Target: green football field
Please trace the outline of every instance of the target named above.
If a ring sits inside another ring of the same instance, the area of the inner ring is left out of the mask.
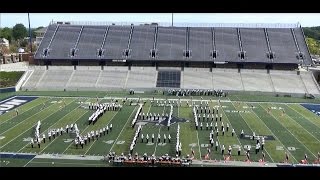
[[[191,155],[191,150],[195,150],[195,159],[204,160],[208,148],[212,149],[209,159],[220,161],[225,157],[221,154],[221,145],[226,146],[225,156],[229,146],[233,147],[231,160],[242,161],[246,160],[245,149],[251,145],[250,157],[252,161],[259,161],[262,157],[261,150],[258,154],[254,153],[256,141],[249,138],[240,138],[240,133],[242,129],[245,135],[252,135],[267,136],[264,149],[266,156],[266,161],[276,163],[285,161],[285,152],[289,153],[289,163],[299,163],[307,153],[310,164],[316,160],[320,149],[320,117],[297,103],[268,102],[265,98],[263,102],[246,102],[250,97],[240,96],[231,98],[221,98],[220,103],[218,98],[205,98],[211,108],[218,107],[220,115],[222,112],[222,121],[217,121],[219,130],[222,122],[230,125],[229,131],[223,136],[220,130],[218,136],[214,135],[214,140],[219,142],[219,146],[217,151],[209,145],[209,136],[210,130],[206,130],[205,124],[210,121],[200,119],[204,126],[203,130],[195,130],[195,123],[191,106],[187,106],[188,97],[184,97],[180,106],[174,106],[172,116],[186,120],[183,122],[175,123],[169,128],[149,122],[144,125],[141,133],[149,136],[151,142],[151,134],[161,135],[161,142],[147,143],[139,138],[133,152],[144,153],[160,156],[166,154],[175,156],[176,135],[178,123],[180,126],[180,141],[182,145],[182,156]],[[103,156],[110,152],[129,154],[130,145],[137,127],[132,128],[131,123],[138,109],[136,105],[129,105],[129,100],[124,104],[121,111],[108,111],[93,125],[88,125],[88,119],[94,111],[86,108],[88,102],[95,102],[106,103],[116,99],[106,96],[92,97],[88,96],[70,97],[48,96],[42,96],[17,108],[20,115],[16,115],[16,111],[12,110],[0,116],[0,150],[2,154],[14,154],[25,153],[37,155],[32,158],[19,158],[1,157],[0,167],[14,166],[108,166],[105,162],[98,160],[54,159],[38,158],[39,155],[68,155],[80,157],[80,155],[93,157]],[[48,130],[56,128],[64,127],[73,123],[77,124],[81,134],[86,134],[93,130],[97,130],[108,125],[112,124],[113,128],[110,133],[84,146],[84,148],[76,147],[73,141],[75,134],[65,133],[49,141],[47,135]],[[45,133],[47,138],[45,143],[41,143],[41,147],[31,148],[30,138],[34,136],[34,129],[38,121],[42,121],[40,134]],[[143,107],[143,113],[149,112],[158,114],[169,113],[171,107],[152,105],[149,97]],[[163,134],[171,136],[171,142],[163,142]],[[195,104],[200,105],[200,97],[194,96],[193,100]],[[155,98],[176,98],[176,97],[159,95]],[[117,93],[120,103],[125,96]],[[234,127],[236,136],[231,136],[231,131]],[[236,154],[240,146],[241,156]],[[188,104],[192,104],[190,98]],[[214,118],[213,124],[217,123]]]

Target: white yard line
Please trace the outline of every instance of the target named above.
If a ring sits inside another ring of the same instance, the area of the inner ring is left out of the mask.
[[[313,156],[317,158],[317,156],[316,155],[312,153],[312,151],[301,142],[296,136],[291,133],[291,131],[290,131],[277,119],[276,119],[272,113],[270,113],[285,129],[289,132],[290,132],[291,135],[297,140],[301,143],[299,144],[302,144]],[[263,108],[262,105],[261,107]]]
[[[26,167],[30,162],[34,160],[36,156],[34,156],[31,160],[26,163],[23,167]]]
[[[288,107],[293,110],[299,114],[303,117],[305,118],[303,119],[306,119],[317,127],[319,127],[320,129],[320,126],[319,126],[312,121],[308,119],[310,118],[308,118],[293,108],[288,105],[285,105]],[[309,110],[308,109],[308,111],[309,111]],[[311,111],[310,110],[310,112],[311,112]]]
[[[262,123],[263,121],[263,123],[274,136],[282,145],[285,150],[286,148],[286,147],[279,139],[271,130],[259,116],[252,110],[252,111],[255,115],[255,116],[261,120]],[[291,156],[291,158],[292,156],[294,160],[295,158],[295,160],[298,164],[300,162],[298,161],[297,160],[291,153],[289,150],[286,150],[286,152],[288,152]],[[265,109],[261,107],[263,110]]]
[[[231,122],[224,111],[221,105],[220,106],[220,102],[218,105],[219,105],[221,110],[223,113],[225,118],[226,118],[230,125],[229,129],[232,131],[231,129],[233,129],[232,123]],[[242,144],[239,139],[236,135],[236,132],[235,135],[234,133],[235,137],[239,143],[241,148],[244,153],[245,151],[245,150]]]
[[[119,110],[112,116],[111,120],[106,124],[108,125],[112,122],[113,118],[118,114]],[[92,142],[88,149],[85,153],[84,155],[86,155],[91,148],[95,142],[96,142],[98,141],[94,141],[93,144]]]
[[[31,109],[39,105],[41,104],[39,104],[34,106],[33,106],[28,109],[27,109],[23,112],[18,114],[21,115],[25,113]],[[4,121],[0,123],[0,126],[8,121],[9,121],[14,118],[18,116],[14,116],[12,117],[11,118]],[[25,104],[24,103],[21,107],[24,105],[26,105],[28,102]],[[15,108],[17,109],[20,107]],[[29,102],[31,102],[30,100]]]
[[[73,140],[67,147],[61,154],[64,154],[69,148],[73,143]],[[79,134],[82,135],[85,131],[86,133],[86,131],[90,126],[89,125]],[[88,99],[92,99],[94,98],[90,98]],[[100,99],[99,102],[101,101]]]
[[[67,147],[61,154],[64,154],[69,148],[73,143],[73,140]],[[80,135],[81,135],[91,126],[87,126],[82,132]]]
[[[320,142],[320,140],[312,135],[308,130],[303,127],[303,126],[296,122],[296,120],[295,120],[290,116],[286,114],[285,115],[293,121],[293,123],[295,123],[298,127],[299,125],[301,129],[302,129],[309,134],[319,142]],[[306,119],[305,116],[304,118]]]
[[[202,156],[200,147],[200,143],[199,139],[198,130],[196,130],[197,136],[198,145],[199,149],[200,159],[202,162]]]
[[[158,143],[156,141],[155,145],[156,143],[155,148],[153,154],[157,153],[156,152],[157,147]],[[160,134],[161,126],[158,131],[158,134]]]
[[[154,155],[156,152],[156,151],[158,143],[156,141],[155,145],[156,143],[155,148],[155,149],[153,153]],[[161,125],[159,123],[159,127],[158,134],[160,134],[161,130]],[[163,111],[164,114],[165,109],[165,105]],[[149,110],[150,110],[150,109],[149,108]]]
[[[79,105],[79,106],[65,115],[61,118],[48,128],[44,131],[42,133],[46,132],[46,131],[59,122],[66,116],[70,113],[75,110],[82,105]],[[58,138],[56,138],[50,142],[46,147],[39,152],[40,153],[45,149],[56,139]],[[30,144],[28,143],[19,150],[18,149],[18,153],[28,145]],[[68,104],[68,105],[74,102],[73,100],[72,102]]]
[[[128,118],[125,124],[120,132],[118,136],[111,147],[109,151],[110,153],[112,149],[116,143],[118,139],[122,133],[126,126],[129,121],[129,118],[130,120],[133,113],[134,113],[138,106],[136,106]]]
[[[277,140],[281,143],[284,149],[286,149],[286,147],[280,140],[271,130],[263,120],[252,110],[253,114],[255,114],[255,116],[261,120],[261,122],[265,123],[264,124],[274,136],[276,139]],[[299,161],[297,161],[297,160],[291,153],[289,150],[286,150],[286,152],[288,152],[291,156],[292,157],[293,157],[294,161],[295,159],[297,163],[299,163]],[[265,110],[262,106],[261,108],[264,110]]]
[[[26,119],[25,119],[19,123],[12,127],[11,127],[5,131],[0,134],[1,135],[2,135],[12,129],[24,122],[26,121],[24,120],[27,120],[40,113],[44,110],[45,110],[54,105],[55,104],[52,104],[48,106],[44,109],[42,109],[36,113]]]
[[[241,113],[239,113],[243,120],[245,122],[252,132],[254,132],[252,128],[250,126],[246,121],[244,117],[243,117]],[[266,147],[264,147],[265,150],[269,157],[271,158],[272,162],[274,162],[273,158],[271,156],[268,152]],[[235,105],[231,102],[234,108],[237,110]],[[251,110],[253,111],[252,108]]]
[[[59,136],[57,137],[50,142],[46,147],[41,150],[38,154],[42,153],[46,148],[50,146],[50,144],[51,144],[57,139],[58,139]],[[86,113],[86,111],[84,114],[79,117],[79,118],[72,122],[68,122],[68,124],[72,123],[73,124],[82,118]],[[81,106],[81,103],[78,107],[71,111],[60,119],[59,121],[63,119],[64,117],[68,115],[73,111],[77,109]],[[48,130],[49,129],[56,124],[58,123],[56,123],[54,124],[47,129]],[[84,102],[86,102],[91,99],[88,99]]]
[[[18,136],[16,136],[16,137],[12,139],[8,142],[0,147],[0,149],[1,149],[11,142],[19,137],[26,132],[35,127],[33,125],[32,127],[24,131]],[[54,111],[54,112],[45,117],[41,120],[39,121],[42,121],[50,116],[55,113],[59,111]],[[46,108],[46,109],[50,107],[51,105]]]

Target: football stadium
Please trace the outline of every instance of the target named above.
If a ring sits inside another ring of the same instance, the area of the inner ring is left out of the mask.
[[[293,167],[302,166],[320,166],[320,90],[318,81],[320,69],[313,63],[302,27],[298,24],[232,24],[188,25],[174,26],[158,23],[145,24],[66,22],[51,22],[46,29],[44,36],[36,52],[30,58],[26,69],[13,87],[0,89],[0,167],[63,167],[67,166],[100,167],[123,166],[186,166],[190,167],[207,166]],[[7,64],[3,61],[0,69],[13,68],[12,64]]]

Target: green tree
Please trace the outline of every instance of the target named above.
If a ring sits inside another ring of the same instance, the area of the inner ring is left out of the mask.
[[[11,46],[11,43],[9,49],[11,53],[17,53],[18,51],[18,46],[17,48],[16,44],[12,44]]]
[[[320,26],[316,26],[318,27],[305,27],[303,28],[305,35],[305,36],[318,40],[320,40]]]
[[[16,40],[23,39],[21,38],[27,37],[27,33],[28,35],[26,27],[22,24],[17,24],[13,27],[12,31],[12,35],[15,40]]]
[[[23,39],[25,40],[20,41],[20,47],[27,47],[27,46],[29,42],[30,41]]]
[[[0,38],[4,38],[10,41],[8,42],[11,43],[12,37],[12,30],[13,29],[6,27],[0,30]]]
[[[309,48],[311,54],[320,55],[320,41],[318,41],[312,38],[306,38],[307,44]]]

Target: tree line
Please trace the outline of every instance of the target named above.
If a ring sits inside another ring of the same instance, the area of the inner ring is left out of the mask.
[[[320,55],[320,26],[316,26],[318,27],[304,27],[303,30],[306,37],[306,40],[311,54],[318,55]]]
[[[24,48],[28,51],[30,47],[28,46],[29,42],[29,40],[24,38],[29,37],[29,32],[28,30],[23,24],[19,23],[18,25],[17,23],[14,27],[10,28],[8,27],[0,28],[0,38],[4,38],[8,40],[10,45],[10,47],[8,48],[2,46],[1,48],[0,46],[0,55],[5,54],[13,53],[17,52],[18,48],[20,47]],[[36,35],[35,31],[44,27],[41,27],[43,26],[36,28],[31,28],[31,36],[33,39],[37,36]]]

